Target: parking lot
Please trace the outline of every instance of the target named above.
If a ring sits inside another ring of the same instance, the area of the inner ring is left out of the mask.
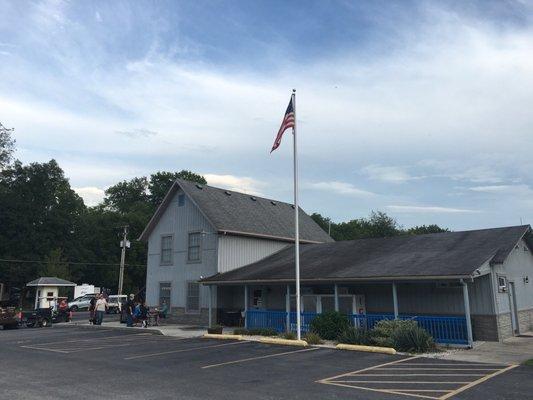
[[[436,399],[527,399],[533,392],[533,367],[457,362],[407,356],[392,356],[312,347],[308,348],[271,345],[245,341],[224,341],[197,338],[191,339],[155,335],[138,330],[126,331],[72,327],[57,325],[51,328],[0,331],[0,386],[3,399],[71,399],[104,397],[108,398],[181,399],[350,399],[406,399],[414,397]]]

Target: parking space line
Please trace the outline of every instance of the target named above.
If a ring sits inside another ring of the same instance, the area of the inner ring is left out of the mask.
[[[320,383],[332,385],[336,386],[340,386],[344,387],[370,391],[383,393],[398,394],[403,394],[409,396],[424,398],[435,400],[438,400],[439,398],[430,396],[413,394],[413,393],[409,394],[405,394],[400,392],[394,391],[392,391],[388,389],[382,389],[363,387],[350,385],[346,384],[323,381],[317,381]]]
[[[440,400],[445,400],[455,395],[473,387],[494,377],[501,374],[506,372],[514,368],[518,367],[518,365],[511,365],[494,373],[493,373],[482,378],[472,382],[458,389],[451,393],[440,398]]]
[[[412,368],[406,367],[408,368],[399,367],[397,368],[382,368],[380,369],[384,371],[393,370],[421,370],[430,371],[434,370],[441,371],[445,370],[446,371],[496,371],[501,369],[499,368],[422,368],[418,367]]]
[[[256,360],[269,358],[292,354],[297,353],[319,350],[319,348],[309,348],[305,349],[272,354],[261,356],[253,357],[237,360],[215,364],[204,366],[201,369],[205,369],[217,367],[233,364],[251,361]]]
[[[25,348],[35,350],[40,350],[59,353],[65,354],[68,354],[68,351],[54,349],[42,348],[31,346],[20,346],[21,348]]]
[[[436,373],[432,374],[355,374],[351,376],[405,376],[484,376],[487,374],[447,374]]]
[[[124,360],[130,360],[151,357],[158,356],[162,355],[178,353],[204,349],[221,347],[226,346],[242,344],[247,343],[251,341],[239,341],[235,342],[227,343],[217,345],[209,346],[202,346],[190,348],[173,350],[169,351],[133,356],[124,358]]]
[[[55,344],[72,343],[103,340],[108,340],[116,338],[125,338],[131,336],[148,335],[152,335],[149,333],[143,333],[139,334],[117,335],[102,337],[96,337],[84,339],[79,339],[67,340],[51,342],[39,343],[34,343],[35,346],[43,346]]]
[[[335,380],[335,382],[350,383],[373,383],[396,384],[400,384],[398,383],[405,384],[467,384],[471,381],[443,381],[445,382],[437,381],[383,381],[379,380],[375,381],[367,380]]]

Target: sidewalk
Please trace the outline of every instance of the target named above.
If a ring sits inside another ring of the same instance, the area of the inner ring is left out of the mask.
[[[188,338],[200,337],[207,332],[207,328],[203,327],[177,324],[168,324],[156,326],[151,326],[147,328],[143,328],[139,326],[129,327],[117,321],[112,321],[106,322],[105,320],[101,326],[97,326],[84,321],[85,322],[76,322],[71,324],[74,326],[91,329],[103,329],[126,330],[130,330],[158,334],[166,336]],[[232,330],[228,330],[226,333],[232,333]]]

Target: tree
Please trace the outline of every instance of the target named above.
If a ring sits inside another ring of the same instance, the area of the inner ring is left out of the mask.
[[[63,253],[61,249],[57,248],[50,251],[49,255],[44,258],[45,266],[41,273],[42,276],[51,277],[57,277],[62,279],[69,280],[70,278],[69,268],[67,260],[63,257]]]
[[[14,130],[14,128],[9,129],[5,127],[0,122],[0,171],[4,168],[10,163],[15,144],[15,140],[11,136]]]
[[[368,218],[361,218],[339,223],[331,222],[330,218],[325,217],[318,213],[313,213],[311,217],[324,231],[328,232],[329,227],[331,230],[331,236],[335,241],[350,240],[364,238],[387,237],[408,234],[418,234],[440,232],[445,232],[449,230],[432,225],[416,227],[405,230],[399,225],[395,219],[380,211],[372,211]]]
[[[155,209],[160,205],[168,191],[176,179],[178,178],[202,184],[207,184],[207,182],[203,176],[187,170],[182,170],[179,172],[173,172],[161,171],[151,175],[148,187],[150,200]]]
[[[430,224],[432,225],[425,225],[417,226],[407,229],[406,233],[409,234],[415,235],[432,233],[436,233],[449,232],[449,229],[445,228],[442,228],[435,224]]]

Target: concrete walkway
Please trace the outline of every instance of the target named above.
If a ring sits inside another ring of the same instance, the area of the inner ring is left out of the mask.
[[[533,334],[529,333],[521,337],[514,337],[507,339],[503,342],[476,342],[473,349],[468,349],[454,350],[443,353],[442,357],[436,356],[439,358],[453,360],[476,362],[498,363],[511,364],[520,364],[529,359],[533,359]]]
[[[151,332],[167,336],[189,338],[199,337],[208,332],[207,329],[203,327],[184,325],[172,324],[155,326],[151,326],[147,328],[143,328],[139,326],[129,327],[116,321],[103,322],[102,326],[96,326],[84,321],[70,324],[81,328],[96,329],[105,329],[128,330],[136,330],[144,332]],[[228,330],[226,333],[232,333],[232,330]]]

